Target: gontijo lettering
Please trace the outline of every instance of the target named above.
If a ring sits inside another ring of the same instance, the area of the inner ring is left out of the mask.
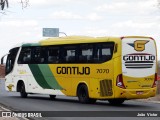
[[[150,54],[130,54],[123,56],[123,60],[126,61],[154,61],[155,60],[155,56]]]
[[[56,69],[58,75],[59,74],[70,74],[83,75],[89,75],[90,73],[90,68],[88,67],[57,67],[57,71]]]

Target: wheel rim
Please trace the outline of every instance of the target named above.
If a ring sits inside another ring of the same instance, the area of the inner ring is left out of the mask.
[[[81,97],[84,98],[86,97],[86,92],[84,88],[82,88],[81,91]]]
[[[21,93],[24,93],[24,86],[22,84],[21,89]]]

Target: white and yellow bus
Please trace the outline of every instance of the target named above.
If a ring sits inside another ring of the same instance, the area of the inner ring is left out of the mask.
[[[73,36],[67,37],[51,38],[34,43],[28,43],[17,46],[11,49],[7,57],[6,63],[6,67],[5,86],[6,90],[20,92],[21,97],[27,97],[28,94],[37,93],[42,94],[46,94],[50,95],[50,98],[53,99],[58,95],[74,96],[78,96],[79,101],[82,103],[94,103],[98,100],[108,100],[112,104],[122,104],[125,100],[132,99],[141,99],[156,96],[157,66],[157,53],[156,47],[155,40],[149,37],[130,36],[122,37],[91,37]]]

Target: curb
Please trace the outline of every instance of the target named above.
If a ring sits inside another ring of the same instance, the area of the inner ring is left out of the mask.
[[[144,102],[153,103],[155,103],[160,104],[160,101],[149,100],[143,99],[138,99],[134,101]]]

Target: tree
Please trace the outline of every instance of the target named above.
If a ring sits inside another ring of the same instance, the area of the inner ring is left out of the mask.
[[[29,0],[21,0],[22,9],[27,7],[28,5],[29,7]]]
[[[0,4],[1,10],[4,10],[5,7],[9,8],[7,7],[9,7],[8,0],[0,0]]]
[[[9,6],[9,0],[0,0],[0,9],[3,11],[5,7],[8,8]],[[29,4],[29,0],[20,0],[21,6],[22,4],[22,9],[27,7]]]

